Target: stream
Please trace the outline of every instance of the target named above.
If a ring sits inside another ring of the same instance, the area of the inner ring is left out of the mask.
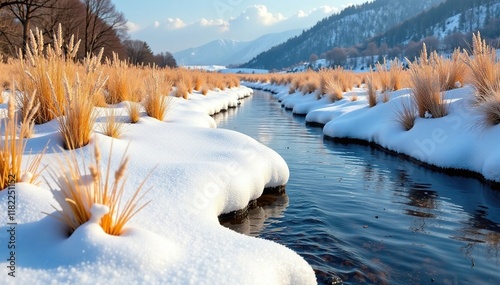
[[[247,217],[243,219],[224,221],[222,225],[244,234],[274,241],[290,248],[302,256],[315,269],[318,284],[500,284],[500,192],[474,178],[455,176],[433,171],[410,161],[364,145],[339,143],[324,139],[321,128],[306,126],[304,118],[295,116],[282,108],[279,102],[266,92],[255,91],[254,95],[243,100],[239,107],[214,116],[219,128],[231,129],[248,135],[278,152],[286,161],[290,170],[290,179],[286,187],[286,194],[276,197],[271,205],[260,206],[252,209]]]

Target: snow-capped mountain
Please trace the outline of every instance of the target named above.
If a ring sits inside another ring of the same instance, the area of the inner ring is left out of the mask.
[[[302,29],[296,29],[280,33],[275,33],[262,36],[252,41],[245,42],[230,40],[215,40],[199,47],[188,49],[174,53],[174,57],[179,65],[222,65],[241,64],[250,60],[258,54],[286,41],[290,38],[299,35],[302,31]]]
[[[416,1],[400,0],[374,0],[361,5],[351,6],[338,13],[328,17],[322,20],[299,36],[292,38],[286,42],[269,50],[259,55],[244,65],[246,67],[271,69],[288,67],[302,61],[307,61],[312,54],[320,55],[335,47],[351,47],[363,42],[366,39],[383,33],[406,20],[411,18],[445,1],[443,0],[420,0]]]

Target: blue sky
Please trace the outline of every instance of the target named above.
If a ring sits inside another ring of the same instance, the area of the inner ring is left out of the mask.
[[[215,39],[230,39],[242,41],[249,41],[265,34],[280,32],[301,28],[309,28],[321,19],[344,8],[349,5],[363,3],[368,0],[351,0],[329,1],[316,0],[300,1],[272,0],[189,0],[179,1],[157,0],[112,0],[118,10],[124,13],[129,22],[130,34],[132,39],[138,39],[148,42],[154,52],[168,51],[173,52],[179,51],[187,48],[199,46]]]

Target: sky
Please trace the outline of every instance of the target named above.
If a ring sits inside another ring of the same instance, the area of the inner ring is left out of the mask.
[[[266,34],[288,31],[294,29],[306,29],[312,27],[316,22],[353,4],[361,4],[369,0],[342,0],[336,1],[314,0],[303,1],[269,0],[188,0],[179,1],[157,0],[112,0],[117,10],[123,12],[128,21],[129,32],[131,39],[146,41],[155,53],[164,52],[177,52],[188,48],[200,46],[214,40],[221,39],[228,39],[242,41],[250,41]]]

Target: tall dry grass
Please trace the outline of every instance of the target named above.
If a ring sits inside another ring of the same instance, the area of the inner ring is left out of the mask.
[[[53,168],[50,175],[59,189],[51,189],[61,209],[57,214],[48,214],[66,224],[70,230],[70,234],[80,226],[96,216],[92,217],[92,212],[97,216],[96,205],[104,206],[97,221],[106,233],[117,236],[121,235],[126,224],[134,215],[146,206],[149,202],[139,204],[146,193],[142,191],[147,178],[135,189],[130,200],[124,201],[125,184],[126,180],[126,171],[129,159],[124,152],[118,169],[114,172],[111,171],[111,154],[103,170],[101,163],[101,151],[95,143],[94,152],[94,162],[86,169],[81,169],[75,153],[67,154],[58,160],[57,166]],[[90,175],[91,181],[86,183],[83,178]],[[109,152],[112,153],[112,145]]]
[[[436,66],[429,60],[425,44],[424,44],[423,49],[420,55],[419,61],[412,62],[408,61],[410,68],[409,72],[412,84],[412,90],[411,94],[418,111],[419,117],[436,118],[446,116],[447,112],[447,106],[444,101],[444,94],[441,90],[441,81]]]
[[[98,114],[94,109],[94,103],[93,98],[102,92],[107,79],[100,69],[100,64],[103,52],[102,51],[96,56],[89,56],[85,59],[84,64],[86,72],[81,81],[79,73],[77,73],[73,84],[64,74],[63,82],[65,90],[64,94],[65,96],[64,104],[59,112],[64,115],[58,117],[59,129],[64,141],[63,145],[65,149],[74,149],[82,147],[89,143]],[[52,82],[49,76],[49,81],[52,87]],[[56,92],[53,87],[53,92]]]
[[[172,97],[169,95],[172,88],[172,82],[160,78],[160,71],[153,69],[149,71],[148,77],[146,83],[146,87],[145,91],[146,93],[143,104],[147,114],[151,117],[155,118],[158,120],[163,121],[172,103]]]
[[[467,52],[464,58],[465,63],[468,67],[470,73],[468,81],[473,85],[476,90],[476,98],[478,102],[485,101],[488,97],[492,96],[492,90],[500,90],[500,68],[496,58],[496,50],[493,48],[487,45],[486,41],[482,39],[479,33],[473,35],[473,49],[472,56],[468,56]]]
[[[7,113],[5,117],[0,122],[0,127],[2,131],[0,138],[0,190],[5,189],[10,183],[24,181],[22,182],[36,183],[40,175],[44,168],[40,167],[42,158],[45,152],[44,150],[27,161],[25,171],[22,170],[23,159],[26,149],[26,140],[23,138],[28,130],[31,121],[33,121],[40,105],[34,105],[34,95],[28,104],[32,106],[29,111],[25,112],[18,129],[18,115],[16,109],[16,101],[13,94],[17,90],[13,89],[14,92],[9,95]]]
[[[377,89],[375,81],[373,72],[371,71],[366,77],[365,82],[367,90],[367,99],[369,107],[373,107],[376,106],[377,102]]]
[[[417,111],[413,100],[410,100],[404,101],[404,98],[401,102],[400,108],[396,110],[396,119],[399,124],[404,128],[404,130],[408,131],[414,127],[415,122],[417,115]]]
[[[21,99],[22,104],[26,105],[30,100],[29,96],[35,95],[35,103],[41,105],[34,117],[35,123],[44,123],[64,114],[59,112],[61,112],[66,101],[64,81],[64,76],[72,78],[76,72],[77,66],[73,61],[78,50],[79,42],[75,43],[73,36],[67,45],[64,45],[61,25],[59,25],[57,34],[54,35],[54,45],[45,47],[44,42],[44,36],[41,30],[36,29],[34,33],[30,31],[30,44],[26,51],[26,59],[19,51],[20,87],[23,95]],[[22,107],[23,113],[28,111],[23,109]]]
[[[104,134],[105,135],[114,138],[119,138],[124,134],[126,126],[126,124],[121,121],[120,121],[118,112],[117,112],[115,108],[109,108],[104,111],[106,116],[106,119],[104,123],[99,126],[101,126],[101,130]]]
[[[456,49],[453,53],[450,59],[445,59],[441,56],[440,56],[435,52],[433,52],[432,56],[434,64],[436,65],[441,83],[441,90],[444,91],[451,90],[462,86],[463,85],[466,73],[466,66],[463,59],[463,56],[459,49]]]

